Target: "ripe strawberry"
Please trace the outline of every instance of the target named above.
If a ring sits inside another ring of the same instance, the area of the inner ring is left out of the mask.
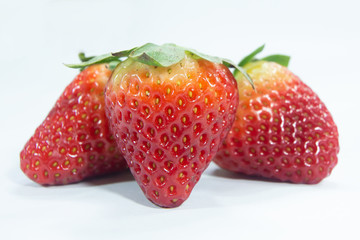
[[[254,81],[256,91],[252,90],[250,86],[240,74],[235,75],[238,82],[240,100],[234,124],[214,160],[219,166],[225,169],[250,175],[254,175],[297,183],[317,183],[330,174],[337,162],[337,155],[339,151],[338,134],[337,128],[329,112],[324,104],[314,92],[296,76],[285,67],[274,62],[264,61],[251,61],[256,54],[261,51],[263,47],[242,62],[246,71]],[[276,60],[279,55],[275,55],[264,59]]]
[[[162,207],[174,207],[178,206],[187,199],[202,173],[207,167],[218,149],[219,144],[226,135],[233,122],[238,101],[236,82],[228,68],[220,63],[231,64],[229,61],[211,57],[170,44],[159,46],[151,44],[146,44],[127,53],[129,57],[116,68],[106,88],[106,112],[119,147],[123,154],[133,175],[147,198],[155,204]]]
[[[104,103],[104,88],[112,72],[105,63],[100,65],[92,65],[81,72],[66,88],[42,124],[36,130],[34,134],[26,144],[20,155],[22,171],[31,179],[40,184],[47,185],[67,184],[80,181],[86,178],[118,171],[126,168],[126,162],[117,149],[116,144],[109,130],[108,121],[105,114]]]

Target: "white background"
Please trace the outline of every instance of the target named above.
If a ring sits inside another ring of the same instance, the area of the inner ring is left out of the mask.
[[[360,8],[359,1],[288,1],[174,1],[87,1],[83,0],[13,1],[0,0],[0,164],[0,239],[14,239],[214,239],[359,239],[360,191],[359,127],[360,55]],[[64,88],[78,72],[61,64],[77,62],[77,53],[84,50],[89,54],[98,54],[131,48],[147,42],[162,43],[171,42],[190,47],[209,54],[229,58],[236,61],[260,45],[266,43],[264,55],[282,53],[291,55],[290,69],[298,75],[317,92],[330,110],[339,129],[341,147],[338,166],[334,169],[333,174],[318,185],[301,185],[263,181],[225,172],[212,164],[204,173],[189,199],[181,207],[174,209],[163,209],[155,207],[144,196],[130,174],[126,173],[72,185],[55,187],[42,187],[29,180],[19,169],[19,152],[49,111]]]

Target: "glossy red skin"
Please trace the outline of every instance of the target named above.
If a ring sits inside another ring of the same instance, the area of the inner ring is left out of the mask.
[[[42,124],[36,130],[34,134],[26,144],[20,154],[20,166],[23,172],[32,180],[43,185],[59,185],[77,182],[87,178],[119,171],[124,170],[127,166],[125,160],[117,149],[115,141],[109,129],[108,121],[105,114],[104,103],[104,91],[105,85],[112,73],[104,63],[100,65],[92,65],[81,72],[66,88]]]
[[[234,124],[214,160],[219,166],[225,169],[250,175],[254,175],[297,183],[307,183],[312,184],[317,183],[330,174],[337,162],[337,155],[339,151],[338,133],[337,128],[329,112],[324,104],[314,92],[296,76],[287,69],[275,63],[265,62],[248,64],[245,68],[253,79],[256,87],[255,93],[239,74],[235,77],[239,80],[239,90],[240,100]]]
[[[219,145],[233,123],[238,100],[236,82],[232,74],[224,65],[216,64],[203,60],[196,61],[187,56],[183,61],[168,68],[150,66],[136,62],[122,63],[125,67],[121,70],[115,69],[113,76],[106,89],[106,112],[119,147],[126,159],[132,173],[147,198],[155,204],[162,207],[176,207],[182,204],[188,197],[201,175],[217,152]]]

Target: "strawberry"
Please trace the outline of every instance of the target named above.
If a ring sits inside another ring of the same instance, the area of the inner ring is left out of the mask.
[[[36,130],[34,134],[26,144],[20,154],[21,166],[22,171],[31,179],[39,184],[48,185],[55,185],[66,184],[80,181],[86,178],[113,172],[119,171],[126,168],[126,162],[117,149],[115,141],[110,132],[107,119],[105,114],[104,97],[104,88],[112,72],[108,68],[108,64],[100,64],[91,66],[82,71],[66,88],[42,124]]]
[[[233,123],[238,100],[236,81],[227,67],[233,65],[230,61],[205,55],[190,49],[183,48],[172,44],[166,44],[159,46],[152,44],[145,44],[144,46],[121,52],[102,56],[97,60],[104,62],[108,57],[115,56],[128,58],[116,67],[110,80],[107,85],[105,97],[106,113],[119,148],[125,158],[134,177],[147,198],[156,205],[163,207],[175,207],[181,205],[188,197],[201,175],[217,152],[219,145]]]
[[[254,175],[297,183],[306,183],[313,184],[317,183],[330,174],[337,163],[337,155],[339,151],[338,133],[337,128],[330,114],[325,105],[313,91],[286,67],[288,60],[285,56],[277,55],[271,56],[261,60],[253,60],[254,56],[263,49],[263,46],[243,60],[240,64],[253,80],[257,91],[254,91],[241,74],[235,74],[238,84],[240,99],[234,124],[219,150],[213,162],[225,169],[250,175]],[[277,61],[285,66],[279,64],[271,61]]]

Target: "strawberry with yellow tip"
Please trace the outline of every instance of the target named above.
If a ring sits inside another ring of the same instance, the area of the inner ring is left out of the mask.
[[[216,155],[214,162],[224,169],[249,175],[254,175],[297,183],[307,183],[312,184],[317,183],[329,175],[337,163],[337,155],[339,151],[338,132],[330,113],[325,105],[313,91],[286,67],[289,60],[285,55],[273,55],[261,60],[254,60],[255,55],[262,50],[262,46],[243,60],[240,64],[253,80],[256,90],[255,92],[241,74],[237,73],[235,76],[238,82],[240,100],[236,115],[236,119],[230,131]]]

